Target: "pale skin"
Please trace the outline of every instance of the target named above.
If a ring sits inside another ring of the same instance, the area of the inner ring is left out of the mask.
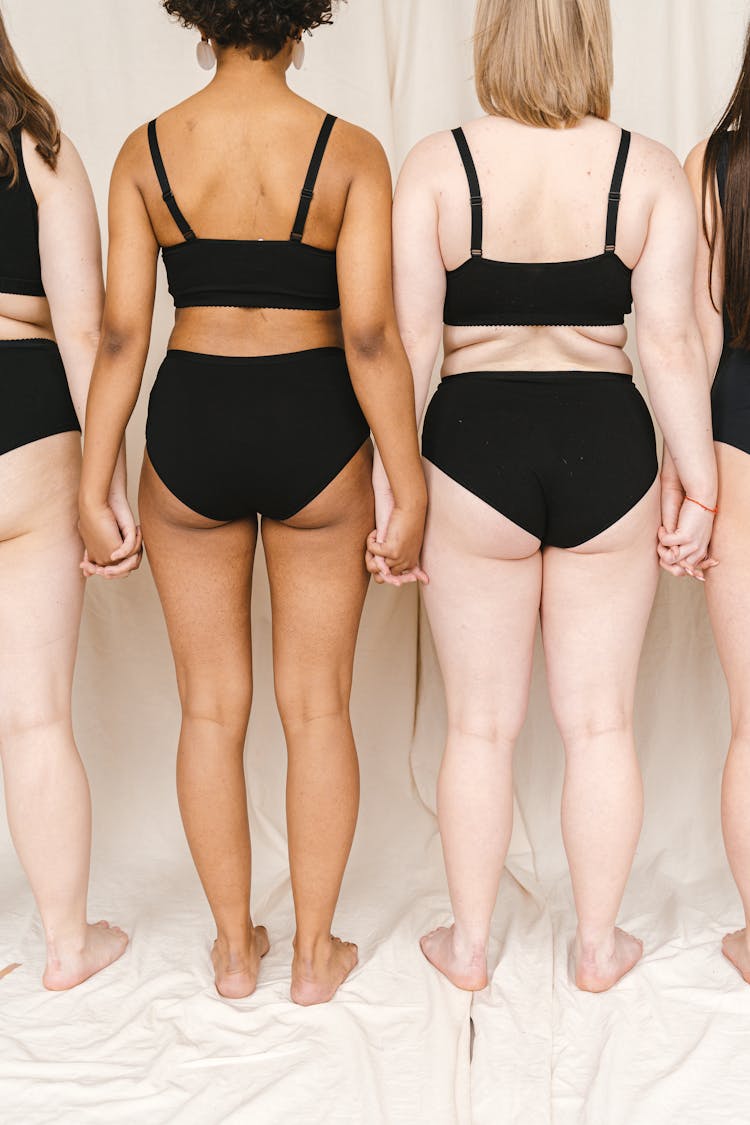
[[[0,456],[0,743],[9,825],[16,849],[32,888],[44,926],[47,950],[43,984],[53,990],[72,988],[122,956],[128,939],[122,930],[103,921],[89,925],[86,912],[91,842],[91,807],[86,775],[74,741],[71,716],[71,694],[84,587],[79,567],[81,541],[77,531],[77,500],[81,455],[79,433],[61,433],[30,443]],[[0,339],[57,339],[78,417],[83,422],[88,387],[98,341],[103,299],[99,229],[93,197],[85,170],[72,143],[63,136],[56,171],[51,170],[36,151],[35,141],[24,131],[22,142],[25,165],[38,206],[42,276],[47,299],[0,293]],[[124,463],[120,459],[109,499],[122,524],[125,555],[113,568],[127,574],[137,562],[137,531],[124,513]]]
[[[348,711],[355,643],[368,580],[364,562],[365,540],[375,524],[371,445],[368,441],[333,482],[304,509],[285,522],[260,519],[271,587],[275,688],[288,748],[287,813],[291,877],[297,924],[291,982],[291,998],[302,1005],[329,1000],[357,963],[357,946],[331,936],[333,917],[354,832],[359,798],[358,765]],[[177,767],[180,807],[190,847],[217,924],[213,958],[217,990],[227,997],[247,996],[253,992],[269,937],[250,915],[251,855],[242,755],[252,699],[250,592],[259,521],[254,517],[221,525],[186,508],[161,482],[146,456],[141,479],[140,508],[148,554],[167,620],[183,712]],[[390,242],[391,183],[385,155],[371,135],[338,121],[326,153],[304,239],[313,245],[337,250],[341,313],[245,309],[180,309],[169,346],[208,354],[263,355],[331,346],[344,346],[355,391],[378,444],[387,478],[378,482],[381,512],[387,508],[379,543],[395,582],[416,580],[426,504],[408,364],[399,338],[392,298]],[[290,92],[285,79],[293,45],[291,40],[272,61],[253,60],[245,50],[219,49],[217,74],[207,88],[159,118],[159,141],[173,187],[199,237],[287,239],[323,111]],[[82,529],[91,562],[87,572],[108,573],[110,557],[121,541],[105,499],[114,459],[139,391],[149,341],[159,245],[180,241],[160,194],[143,127],[126,142],[115,169],[111,188],[108,290],[102,341],[90,397],[81,499]]]
[[[615,926],[643,819],[642,785],[634,747],[632,717],[637,667],[658,576],[657,533],[661,522],[676,534],[669,565],[702,571],[713,519],[698,506],[682,503],[674,521],[661,513],[659,481],[631,511],[597,538],[572,550],[541,548],[538,540],[427,463],[430,505],[422,557],[431,581],[424,594],[446,687],[449,735],[438,782],[438,814],[455,923],[422,938],[423,953],[454,985],[474,991],[486,986],[489,927],[511,832],[513,748],[527,709],[535,626],[540,615],[551,702],[567,755],[561,820],[578,919],[574,956],[576,984],[589,991],[605,991],[635,965],[642,953],[642,943]],[[470,211],[465,173],[451,134],[437,134],[418,145],[405,165],[396,194],[394,234],[397,315],[414,376],[417,416],[422,417],[442,334],[445,356],[442,374],[488,370],[583,370],[631,373],[624,328],[442,327],[445,273],[466,261],[470,245]],[[651,398],[683,486],[713,507],[716,491],[705,359],[691,300],[695,237],[689,188],[674,156],[656,143],[635,135],[624,182],[616,251],[633,272],[639,350]],[[595,256],[603,250],[607,196],[621,133],[613,124],[589,117],[568,131],[533,129],[496,116],[472,122],[465,129],[478,169],[485,205],[485,256],[501,261],[550,262]]]
[[[712,552],[720,563],[707,577],[706,590],[708,607],[717,647],[729,688],[732,734],[722,785],[722,826],[728,860],[742,900],[746,926],[737,932],[725,936],[722,947],[724,955],[734,964],[746,982],[750,983],[750,838],[747,810],[750,799],[750,646],[747,639],[750,620],[750,597],[747,584],[747,561],[750,548],[750,525],[748,503],[750,492],[750,458],[745,452],[719,441],[715,445],[719,476],[718,513],[712,541]],[[709,284],[710,251],[703,229],[702,173],[706,147],[705,140],[690,153],[685,168],[692,188],[699,221],[699,234],[695,276],[695,303],[712,379],[718,366],[724,341],[722,312],[724,292],[724,230],[719,207],[715,260]],[[710,234],[713,223],[708,199],[706,217]]]

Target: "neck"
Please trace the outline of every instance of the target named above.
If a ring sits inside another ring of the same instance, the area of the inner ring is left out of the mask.
[[[241,87],[256,94],[287,88],[286,75],[288,64],[288,52],[285,47],[275,58],[267,60],[251,58],[245,50],[234,48],[219,48],[217,52],[217,70],[213,83],[221,85],[230,84],[235,88]]]

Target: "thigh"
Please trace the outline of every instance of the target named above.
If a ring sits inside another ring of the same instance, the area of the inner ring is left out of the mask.
[[[707,572],[706,583],[707,600],[718,651],[729,686],[734,721],[750,722],[750,585],[748,581],[748,560],[750,556],[750,455],[729,445],[716,442],[716,449],[719,472],[719,514],[716,520],[711,552],[720,564]]]
[[[635,507],[605,532],[575,549],[547,548],[544,553],[542,627],[551,703],[562,734],[575,731],[579,723],[608,725],[614,722],[628,722],[633,704],[639,659],[658,581],[657,533],[660,521],[658,480]]]
[[[77,496],[80,466],[80,435],[70,432],[36,441],[0,456],[0,729],[19,724],[31,724],[69,715],[71,689],[85,583],[79,567],[83,550],[77,530]]]
[[[423,594],[445,685],[450,723],[492,737],[500,722],[507,737],[513,739],[522,725],[527,703],[540,598],[542,565],[538,539],[506,518],[430,463],[425,465],[430,500],[422,561],[431,581]]]
[[[218,691],[247,696],[250,690],[251,662],[250,610],[252,572],[258,525],[254,518],[222,523],[205,518],[185,506],[161,481],[145,454],[141,479],[139,505],[145,548],[164,611],[183,705],[189,692],[192,704],[199,707],[201,692],[210,692],[205,703],[213,709],[220,703]]]
[[[371,483],[372,449],[369,440],[330,484],[314,500],[294,516],[284,522],[263,518],[262,533],[271,590],[274,666],[277,697],[283,718],[292,712],[315,705],[320,692],[333,692],[342,699],[348,699],[357,635],[369,577],[364,564],[366,539],[374,524],[374,503]]]

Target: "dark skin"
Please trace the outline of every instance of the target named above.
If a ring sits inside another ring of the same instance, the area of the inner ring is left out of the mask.
[[[314,502],[287,521],[261,520],[272,598],[275,687],[289,753],[287,806],[292,884],[297,920],[291,997],[304,1005],[328,1000],[356,963],[356,948],[331,936],[332,920],[353,835],[358,803],[358,769],[348,710],[355,643],[368,580],[364,560],[367,536],[375,524],[370,440]],[[178,793],[189,843],[218,927],[213,957],[218,990],[233,997],[252,993],[268,937],[250,918],[250,850],[242,756],[251,700],[249,593],[258,526],[255,518],[219,524],[189,510],[166,489],[146,457],[141,480],[140,508],[145,542],[167,621],[184,712],[178,758]],[[372,428],[388,478],[378,503],[390,513],[379,549],[391,582],[417,581],[426,499],[417,438],[410,370],[398,334],[392,298],[390,247],[391,185],[388,165],[378,142],[358,128],[338,121],[318,181],[304,241],[337,251],[341,313],[250,309],[185,309],[178,313],[169,346],[208,354],[259,355],[344,345],[355,392]],[[159,142],[175,194],[199,237],[287,239],[323,111],[291,93],[285,79],[292,41],[273,61],[253,61],[243,50],[220,50],[217,75],[207,88],[158,119]],[[101,347],[90,391],[81,498],[81,529],[93,573],[106,573],[121,538],[106,499],[116,455],[138,394],[150,337],[158,247],[181,240],[157,187],[143,127],[127,141],[117,161],[111,188],[108,292]]]

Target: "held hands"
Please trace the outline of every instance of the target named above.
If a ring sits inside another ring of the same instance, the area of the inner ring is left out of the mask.
[[[719,564],[708,555],[713,528],[715,512],[704,508],[701,504],[687,498],[681,485],[676,481],[665,479],[662,483],[662,525],[659,530],[658,553],[661,567],[674,576],[682,577],[686,574],[701,582],[705,581],[705,571]]]
[[[379,481],[375,487],[376,528],[367,538],[366,562],[367,570],[374,576],[376,583],[398,586],[415,582],[429,583],[428,577],[418,564],[423,539],[426,510],[426,504],[420,501],[412,506],[402,508],[397,505],[390,487]]]
[[[84,557],[80,565],[85,578],[100,576],[107,578],[126,577],[139,567],[142,557],[142,540],[141,529],[136,524],[126,496],[123,492],[112,490],[106,504],[97,506],[90,505],[82,501],[80,507],[79,530],[85,546]]]

